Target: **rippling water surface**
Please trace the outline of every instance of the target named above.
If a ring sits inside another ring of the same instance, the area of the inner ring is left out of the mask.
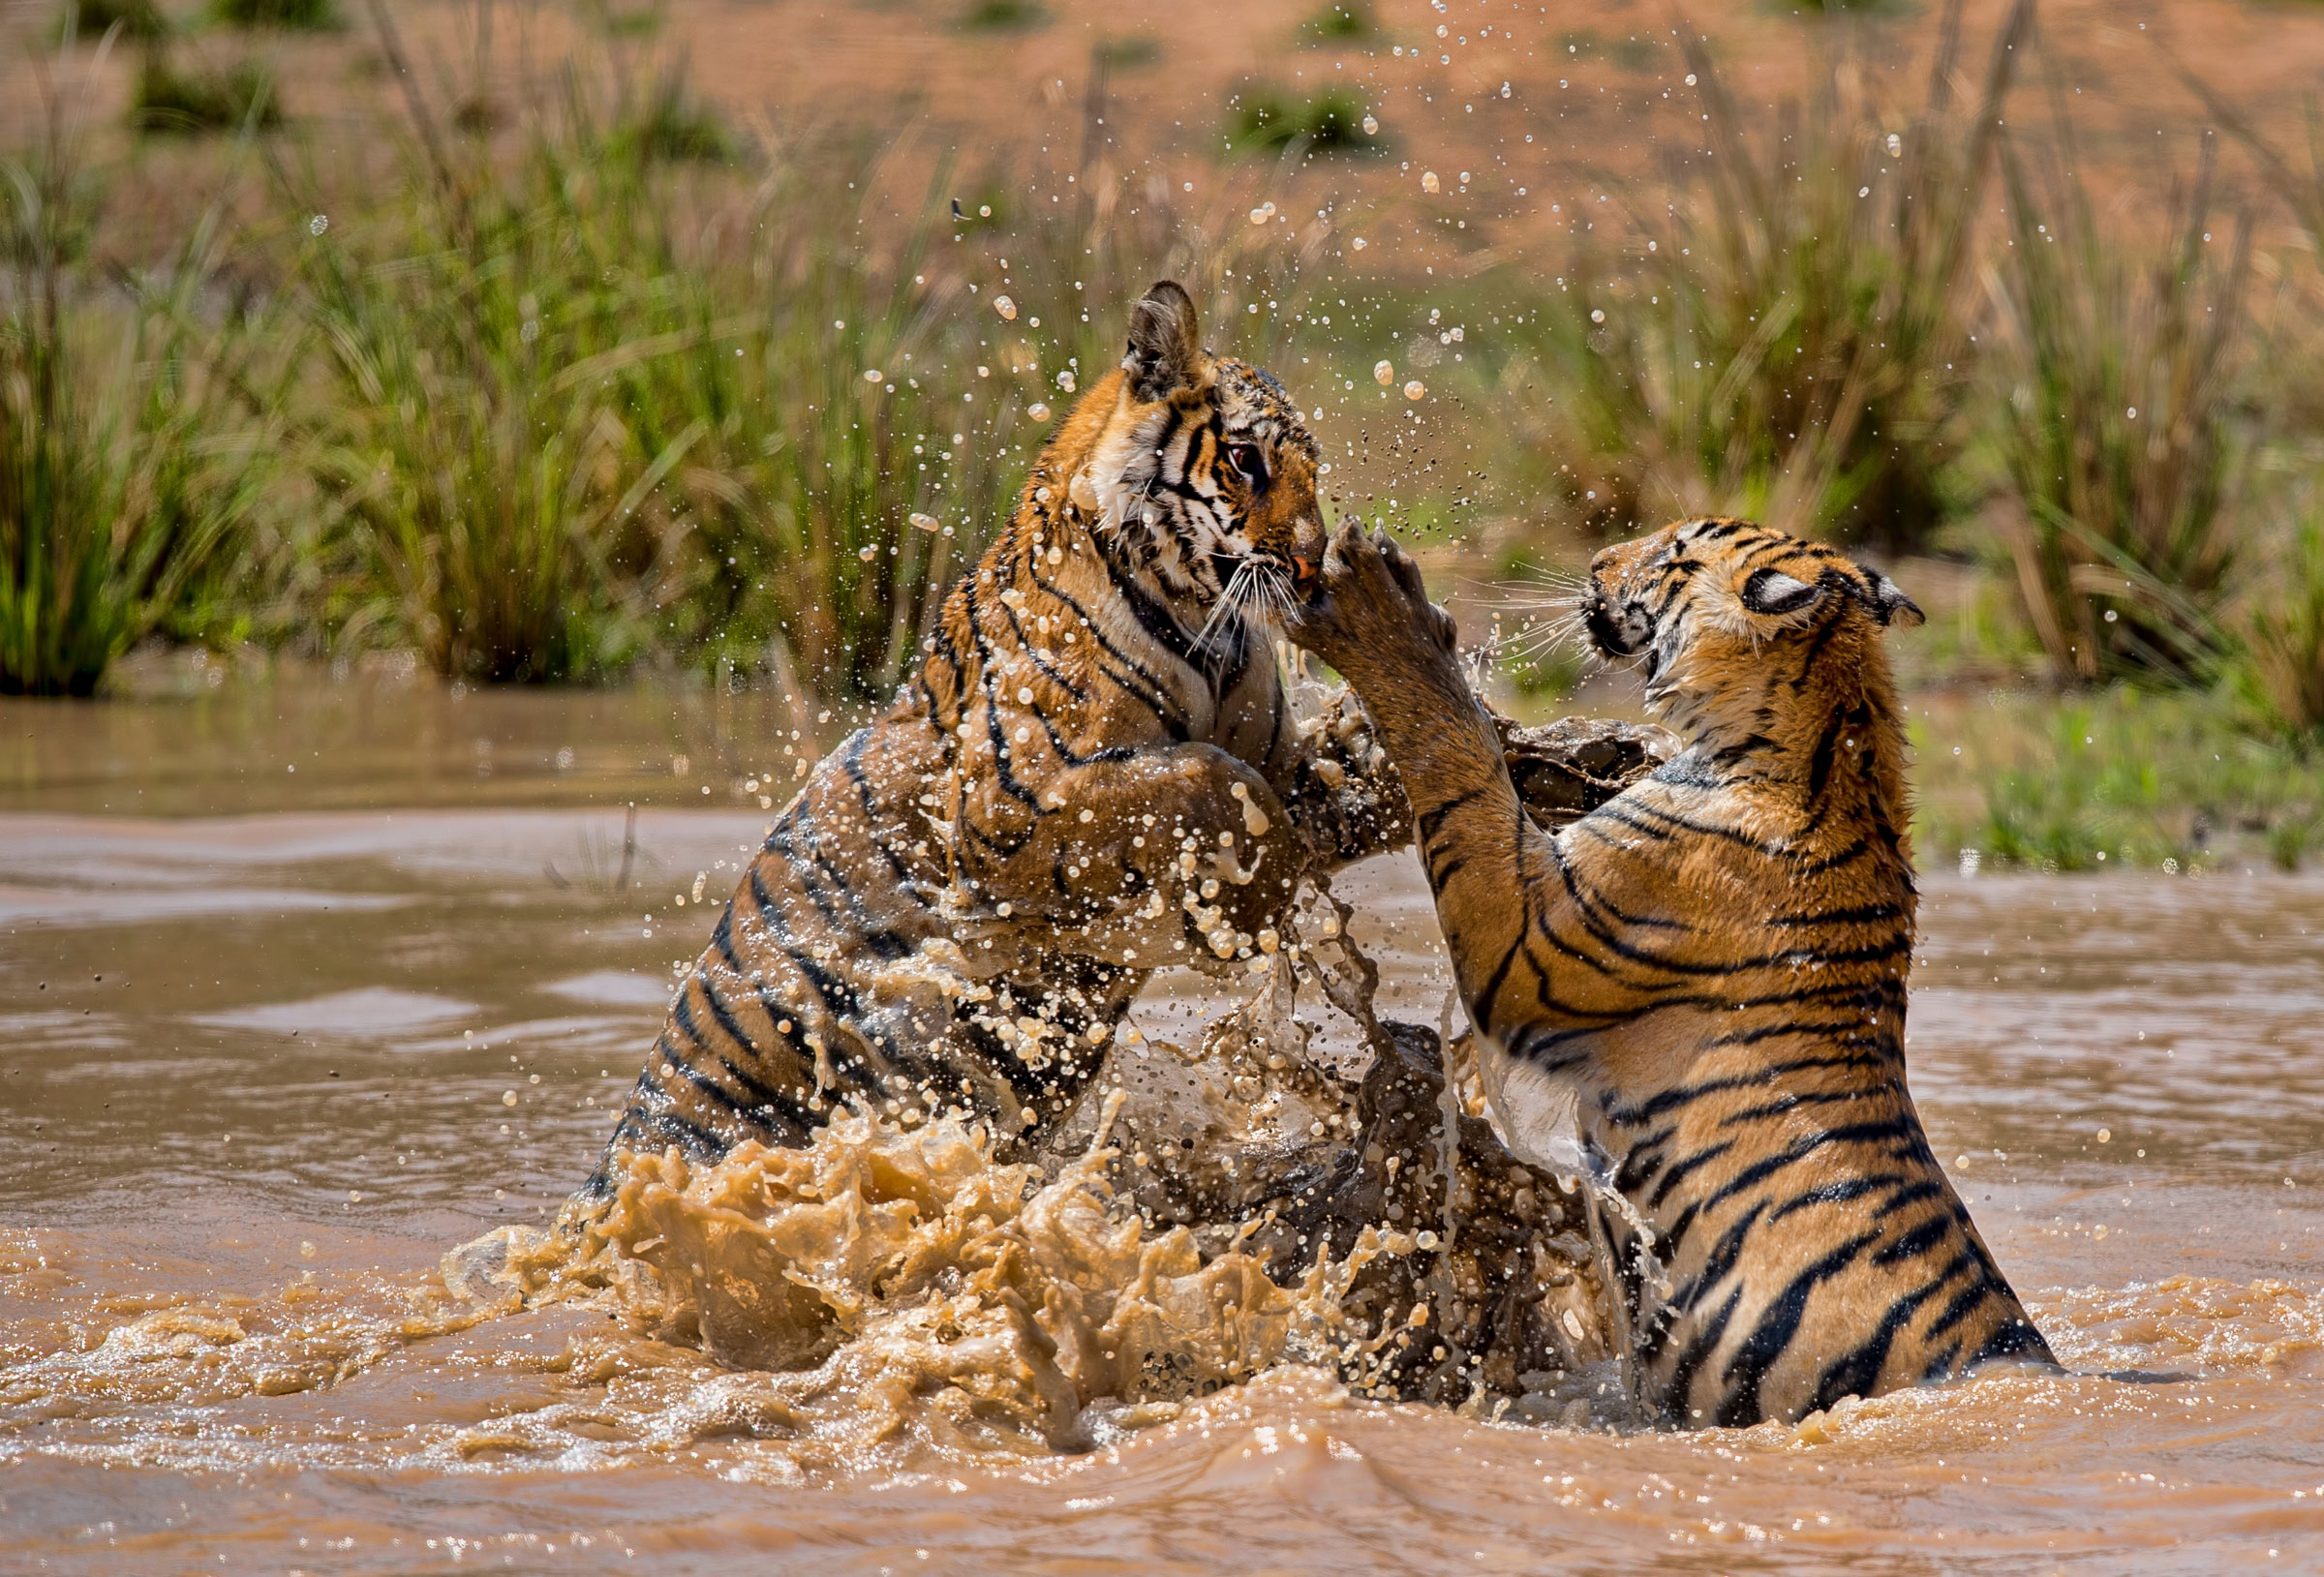
[[[1847,1407],[1799,1426],[1679,1435],[1520,1426],[1352,1399],[1320,1371],[1285,1365],[1184,1405],[1091,1418],[1076,1452],[1009,1431],[1001,1400],[961,1405],[955,1436],[878,1435],[862,1421],[932,1406],[867,1368],[810,1410],[580,1302],[480,1319],[442,1294],[439,1253],[496,1225],[544,1224],[590,1160],[657,1024],[673,960],[692,955],[765,816],[743,779],[788,766],[753,741],[786,720],[639,699],[381,697],[352,683],[275,701],[1,711],[0,1003],[0,1568],[75,1571],[897,1570],[2189,1572],[2324,1569],[2324,880],[2261,876],[1931,879],[1911,1016],[1911,1077],[1934,1141],[2063,1359],[2075,1368],[2180,1371],[2171,1384],[2012,1376]],[[1446,983],[1417,868],[1381,861],[1353,882],[1398,1014],[1434,1022]],[[1176,1034],[1168,1001],[1141,1011],[1156,1036]],[[701,870],[714,905],[675,904]]]

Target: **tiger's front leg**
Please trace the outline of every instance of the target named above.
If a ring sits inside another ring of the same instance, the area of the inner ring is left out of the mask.
[[[947,904],[973,969],[982,955],[1005,949],[1002,932],[1025,933],[1027,918],[1047,922],[1041,945],[1121,964],[1150,968],[1261,948],[1306,869],[1310,851],[1272,787],[1250,766],[1211,744],[1189,743],[1146,749],[1064,768],[1031,788],[1002,773],[988,773],[958,797],[950,831],[955,878]]]

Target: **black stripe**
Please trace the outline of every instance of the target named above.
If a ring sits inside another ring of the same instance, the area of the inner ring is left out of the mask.
[[[1109,554],[1100,554],[1115,589],[1138,624],[1151,639],[1200,676],[1205,666],[1197,660],[1199,651],[1192,637],[1173,613]]]
[[[1822,1205],[1846,1203],[1911,1180],[1909,1174],[1897,1172],[1871,1172],[1819,1185],[1788,1200],[1774,1211],[1769,1220],[1780,1220],[1796,1213]]]
[[[1884,1088],[1803,1091],[1786,1091],[1767,1102],[1741,1109],[1720,1119],[1721,1127],[1758,1122],[1781,1116],[1807,1107],[1834,1105],[1888,1098],[1891,1092]]]
[[[1747,1168],[1705,1202],[1706,1208],[1715,1208],[1718,1204],[1831,1144],[1909,1137],[1916,1129],[1909,1117],[1899,1116],[1876,1122],[1848,1125],[1822,1131]]]
[[[1893,1301],[1880,1324],[1856,1349],[1826,1366],[1820,1377],[1811,1410],[1828,1409],[1844,1397],[1869,1394],[1880,1379],[1896,1337],[1921,1306],[1936,1293],[1942,1281],[1938,1280]]]
[[[1892,1265],[1919,1256],[1946,1240],[1957,1225],[1950,1213],[1939,1213],[1902,1233],[1874,1254],[1873,1262],[1877,1265]],[[1887,1208],[1891,1213],[1895,1207],[1892,1201]]]
[[[1691,1421],[1689,1399],[1697,1374],[1723,1339],[1744,1290],[1738,1286],[1716,1313],[1703,1321],[1675,1362],[1670,1380],[1665,1390],[1662,1410],[1670,1421],[1682,1425]]]
[[[1025,631],[1016,609],[1003,600],[1002,609],[1018,644],[1018,648],[1045,676],[1064,689],[1077,701],[1086,701],[1088,695],[1086,688],[1075,682],[1046,659],[1042,650]]]
[[[861,766],[862,753],[868,744],[872,729],[864,728],[855,732],[841,748],[841,768],[856,789],[861,809],[865,819],[868,840],[899,881],[907,883],[912,879],[909,869],[889,846],[878,824],[880,815],[874,804],[871,783]]]
[[[724,1154],[728,1146],[724,1139],[711,1131],[674,1111],[645,1111],[633,1106],[627,1109],[607,1149],[619,1148],[625,1132],[646,1139],[657,1135],[672,1141],[693,1161],[713,1160]],[[648,1145],[633,1144],[627,1147],[636,1150],[649,1149]]]
[[[1732,1387],[1718,1409],[1717,1421],[1725,1427],[1743,1427],[1760,1422],[1764,1416],[1759,1393],[1765,1375],[1782,1356],[1795,1335],[1815,1287],[1843,1273],[1879,1235],[1875,1232],[1859,1234],[1836,1247],[1796,1275],[1768,1308],[1723,1373]]]
[[[1485,786],[1467,790],[1430,811],[1415,815],[1415,825],[1424,842],[1433,842],[1447,818],[1455,811],[1483,797],[1486,790]]]
[[[1676,1314],[1682,1316],[1692,1313],[1698,1301],[1732,1274],[1740,1260],[1745,1242],[1764,1212],[1763,1202],[1755,1206],[1740,1220],[1723,1231],[1696,1275],[1674,1291],[1668,1307]]]
[[[1861,1057],[1819,1056],[1788,1060],[1755,1070],[1748,1074],[1716,1077],[1660,1092],[1642,1103],[1609,1107],[1606,1116],[1618,1126],[1633,1127],[1710,1096],[1739,1090],[1764,1088],[1773,1079],[1793,1072],[1861,1065]],[[1709,1043],[1714,1046],[1758,1039],[1768,1035],[1805,1032],[1788,1025]]]
[[[1972,1369],[1998,1358],[2020,1356],[2034,1358],[2055,1367],[2056,1361],[2040,1332],[2022,1317],[2013,1317],[1995,1329],[1967,1362]]]
[[[1788,928],[1873,923],[1905,919],[1907,912],[1904,905],[1893,903],[1880,903],[1816,913],[1807,913],[1774,917],[1764,922],[1767,926]]]
[[[1155,713],[1174,743],[1185,743],[1189,737],[1188,719],[1161,680],[1110,641],[1099,623],[1079,601],[1061,588],[1043,579],[1037,567],[1031,573],[1035,585],[1069,607],[1103,652],[1129,671],[1129,678],[1107,670],[1114,682]],[[1112,579],[1112,571],[1102,552],[1097,557]]]
[[[1690,1154],[1675,1165],[1663,1177],[1649,1200],[1650,1205],[1658,1208],[1686,1177],[1734,1149],[1734,1140],[1726,1140]],[[1731,1187],[1706,1202],[1706,1207],[1713,1207],[1732,1192]]]
[[[1803,691],[1825,648],[1841,626],[1840,608],[1845,604],[1836,604],[1834,611],[1819,626],[1803,651],[1797,675],[1790,682],[1793,693],[1797,694]]]
[[[1769,858],[1783,858],[1786,850],[1763,844],[1754,838],[1727,828],[1694,821],[1625,797],[1617,797],[1574,825],[1579,827],[1601,817],[1667,841],[1674,830],[1722,839]],[[1653,822],[1636,819],[1640,816],[1653,818]]]

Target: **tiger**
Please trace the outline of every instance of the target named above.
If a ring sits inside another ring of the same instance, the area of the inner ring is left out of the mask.
[[[1379,755],[1347,707],[1301,724],[1288,697],[1269,625],[1313,580],[1325,544],[1318,446],[1285,386],[1260,367],[1203,349],[1195,306],[1180,285],[1163,280],[1132,307],[1123,362],[1087,390],[1040,450],[1004,528],[948,595],[893,707],[823,758],[770,829],[685,979],[583,1197],[604,1197],[622,1150],[718,1160],[745,1139],[797,1147],[843,1106],[907,1124],[949,1111],[986,1122],[1002,1146],[1032,1146],[1070,1110],[1105,1062],[1105,1048],[1148,976],[1169,963],[1244,970],[1282,945],[1278,920],[1301,881],[1409,839],[1400,795],[1377,793],[1364,768]]]
[[[1846,1398],[1944,1380],[2000,1361],[2053,1368],[2056,1361],[1933,1155],[1907,1085],[1903,1038],[1915,921],[1904,737],[1881,633],[1921,623],[1921,610],[1889,579],[1824,546],[1733,518],[1699,518],[1671,525],[1596,554],[1577,609],[1593,648],[1642,669],[1646,700],[1683,743],[1676,756],[1550,836],[1523,813],[1490,724],[1461,675],[1452,619],[1428,601],[1415,562],[1382,533],[1336,532],[1314,598],[1294,609],[1285,631],[1345,676],[1364,701],[1404,786],[1495,1125],[1518,1158],[1588,1184],[1632,1402],[1648,1420],[1685,1427],[1795,1419]]]

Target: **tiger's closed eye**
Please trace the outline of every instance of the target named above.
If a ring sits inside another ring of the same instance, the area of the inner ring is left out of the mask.
[[[1803,582],[1779,570],[1767,568],[1753,574],[1742,590],[1742,599],[1746,607],[1758,614],[1776,616],[1795,612],[1813,602],[1820,593],[1820,587],[1812,583]]]
[[[1255,490],[1263,485],[1267,476],[1266,461],[1262,451],[1255,445],[1247,443],[1231,443],[1225,448],[1224,457],[1229,469],[1248,486]]]

